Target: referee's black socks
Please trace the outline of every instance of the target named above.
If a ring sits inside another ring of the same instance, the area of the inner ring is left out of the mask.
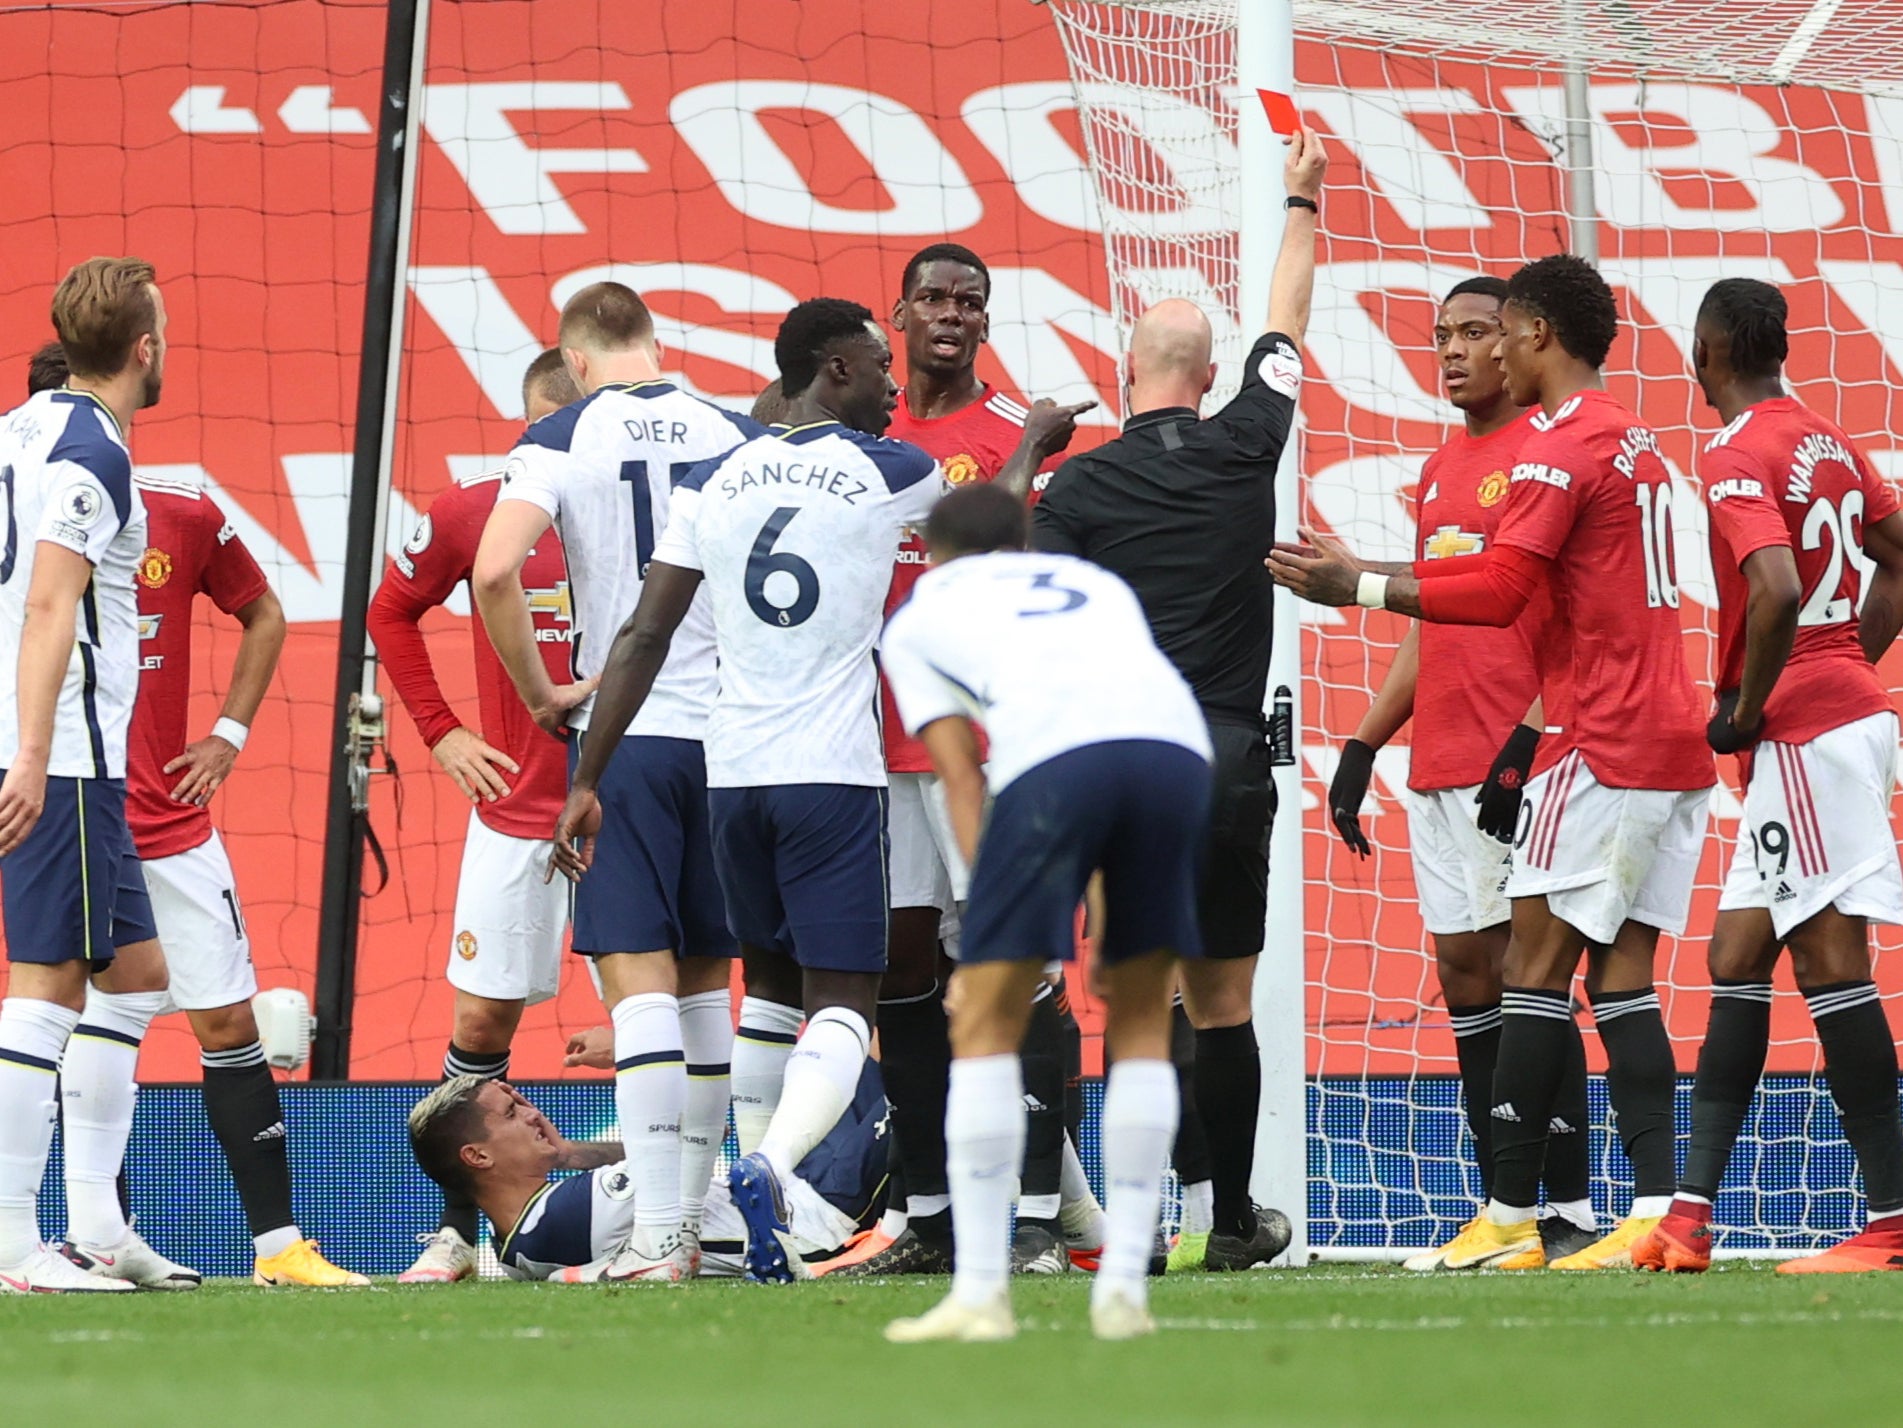
[[[1195,1035],[1195,1104],[1206,1135],[1214,1193],[1214,1233],[1252,1239],[1258,1224],[1248,1189],[1254,1156],[1261,1087],[1261,1067],[1252,1020],[1233,1026],[1198,1030]]]

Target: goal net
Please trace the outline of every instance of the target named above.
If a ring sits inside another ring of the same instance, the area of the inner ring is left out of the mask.
[[[1626,319],[1607,371],[1612,390],[1657,428],[1682,497],[1673,503],[1678,574],[1692,673],[1709,687],[1714,597],[1702,504],[1689,487],[1697,445],[1717,427],[1689,376],[1689,332],[1699,299],[1718,276],[1753,276],[1781,284],[1792,303],[1791,379],[1797,395],[1850,431],[1882,472],[1903,479],[1895,380],[1903,364],[1903,34],[1879,3],[1528,3],[1510,8],[1447,0],[1391,6],[1301,0],[1294,6],[1296,105],[1331,147],[1300,444],[1304,516],[1378,560],[1411,557],[1413,482],[1455,415],[1440,395],[1430,340],[1435,298],[1460,280],[1575,246],[1567,175],[1583,166],[1593,183],[1591,232]],[[1405,738],[1382,752],[1363,821],[1377,852],[1361,863],[1338,844],[1320,806],[1340,749],[1378,689],[1406,622],[1385,613],[1306,611],[1302,643],[1310,1244],[1326,1253],[1371,1253],[1439,1241],[1468,1215],[1478,1191],[1463,1138],[1452,1038],[1415,900],[1407,847]],[[1053,1],[1093,165],[1118,330],[1159,296],[1215,301],[1221,361],[1232,371],[1261,315],[1235,312],[1243,186],[1280,185],[1278,172],[1241,173],[1235,106],[1258,102],[1237,79],[1236,0]],[[1785,1251],[1811,1246],[1860,1223],[1851,1159],[1821,1079],[1809,1018],[1781,970],[1767,1077],[1716,1212],[1730,1250]],[[1705,943],[1741,805],[1721,784],[1687,937],[1661,942],[1658,982],[1682,1073],[1681,1127],[1708,1003]],[[1624,1211],[1630,1177],[1595,1079],[1595,1154],[1601,1214]],[[1903,994],[1903,936],[1879,928],[1878,980],[1890,1001]],[[1566,70],[1584,71],[1586,105],[1569,146]],[[1893,688],[1903,681],[1903,659],[1882,666]]]

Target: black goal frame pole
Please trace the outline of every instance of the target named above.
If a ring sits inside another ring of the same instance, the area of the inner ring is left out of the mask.
[[[358,733],[358,698],[374,692],[374,662],[367,649],[366,618],[371,589],[378,573],[384,536],[407,286],[408,253],[415,178],[417,127],[430,0],[388,0],[377,130],[366,287],[355,416],[337,665],[331,737],[315,990],[316,1031],[311,1069],[312,1080],[345,1080],[349,1071],[357,953],[362,917],[362,870],[368,826],[363,791],[366,755]]]

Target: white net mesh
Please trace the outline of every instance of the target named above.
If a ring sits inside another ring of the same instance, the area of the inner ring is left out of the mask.
[[[1303,414],[1304,514],[1379,560],[1411,556],[1413,482],[1453,416],[1439,393],[1430,337],[1435,295],[1475,273],[1508,274],[1524,260],[1568,248],[1562,67],[1570,57],[1587,59],[1599,247],[1627,321],[1607,367],[1611,389],[1657,428],[1677,480],[1689,483],[1696,445],[1717,426],[1687,375],[1690,318],[1717,276],[1754,276],[1782,284],[1792,304],[1792,379],[1799,397],[1845,426],[1881,470],[1903,478],[1893,383],[1903,350],[1903,26],[1883,23],[1880,4],[1593,5],[1582,29],[1561,4],[1515,6],[1509,35],[1497,7],[1437,0],[1392,10],[1310,1],[1297,6],[1297,105],[1332,149]],[[1312,1244],[1324,1250],[1418,1245],[1449,1231],[1472,1209],[1450,1031],[1415,904],[1402,802],[1409,749],[1384,749],[1365,819],[1377,856],[1359,864],[1327,833],[1318,798],[1391,659],[1405,622],[1354,611],[1313,613],[1303,644]],[[1277,177],[1236,172],[1233,4],[1104,5],[1052,4],[1073,70],[1098,181],[1119,324],[1163,294],[1229,304],[1220,357],[1235,360],[1236,207],[1219,229],[1200,208]],[[1850,1157],[1820,1081],[1809,1020],[1781,972],[1769,1074],[1717,1213],[1733,1249],[1794,1249],[1840,1233],[1858,1217]],[[1721,786],[1687,939],[1661,944],[1660,987],[1682,1072],[1692,1070],[1708,1004],[1703,947],[1739,809]],[[1673,508],[1691,668],[1708,685],[1714,599],[1701,503],[1688,488]],[[1630,1187],[1596,1086],[1601,1210],[1622,1210]],[[1896,931],[1880,929],[1879,981],[1892,1000],[1903,991]]]

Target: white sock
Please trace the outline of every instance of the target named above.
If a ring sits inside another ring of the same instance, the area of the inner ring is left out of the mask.
[[[804,1016],[803,1010],[748,996],[743,998],[731,1058],[731,1096],[739,1151],[743,1156],[758,1149],[779,1104],[787,1063],[793,1051]]]
[[[838,1121],[841,1114],[852,1104],[870,1045],[870,1029],[862,1015],[843,1006],[824,1007],[810,1019],[786,1064],[783,1095],[758,1149],[779,1175],[788,1176]]]
[[[1142,1301],[1147,1297],[1147,1272],[1157,1227],[1164,1170],[1177,1128],[1179,1106],[1176,1072],[1169,1060],[1131,1059],[1117,1060],[1109,1074],[1102,1118],[1102,1133],[1107,1203],[1107,1234],[1092,1298],[1117,1289]]]
[[[680,1025],[687,1072],[686,1096],[681,1124],[681,1203],[685,1222],[698,1228],[713,1169],[725,1137],[729,1106],[734,1035],[730,991],[720,989],[690,995],[679,999]]]
[[[1666,1195],[1634,1197],[1628,1218],[1639,1219],[1660,1218],[1669,1212],[1672,1196]]]
[[[253,1238],[255,1256],[260,1259],[268,1259],[282,1253],[303,1238],[300,1230],[295,1225],[275,1229]]]
[[[1590,1232],[1596,1229],[1596,1216],[1590,1199],[1551,1203],[1548,1208],[1554,1214],[1566,1220],[1576,1227]]]
[[[880,1234],[895,1239],[904,1232],[909,1222],[906,1210],[888,1206],[878,1223],[877,1229]]]
[[[1209,1234],[1213,1229],[1213,1210],[1214,1194],[1212,1181],[1204,1180],[1187,1184],[1182,1187],[1180,1233],[1186,1235]]]
[[[908,1195],[906,1209],[908,1219],[924,1219],[946,1212],[951,1206],[951,1196],[947,1193],[925,1195]]]
[[[1061,1202],[1061,1196],[1058,1192],[1045,1195],[1020,1196],[1017,1207],[1017,1214],[1020,1219],[1053,1220],[1057,1218]]]
[[[1066,1134],[1060,1185],[1061,1196],[1060,1219],[1069,1242],[1076,1248],[1100,1248],[1104,1240],[1105,1220],[1102,1208],[1091,1187],[1074,1144]]]
[[[80,1014],[55,1003],[13,996],[0,1001],[0,1266],[16,1266],[42,1244],[37,1221],[37,1196],[48,1157],[57,1110],[54,1098],[60,1057]]]
[[[1027,1133],[1020,1059],[1014,1053],[952,1060],[946,1116],[947,1174],[952,1194],[952,1218],[956,1245],[951,1297],[973,1308],[989,1304],[1005,1291],[1010,1268],[1010,1214]]]
[[[1516,1227],[1535,1218],[1536,1211],[1534,1207],[1524,1207],[1507,1205],[1497,1200],[1489,1200],[1485,1210],[1486,1219],[1492,1224],[1499,1227]]]
[[[678,999],[668,993],[644,993],[625,998],[612,1009],[616,1066],[615,1100],[628,1167],[634,1183],[635,1225],[656,1228],[676,1228],[681,1220],[681,1122],[687,1087]]]
[[[111,1247],[124,1241],[128,1227],[116,1187],[132,1125],[137,1094],[136,1074],[140,1045],[152,1020],[168,1005],[165,991],[113,994],[89,986],[80,1022],[67,1042],[60,1075],[69,1239],[88,1246]]]

